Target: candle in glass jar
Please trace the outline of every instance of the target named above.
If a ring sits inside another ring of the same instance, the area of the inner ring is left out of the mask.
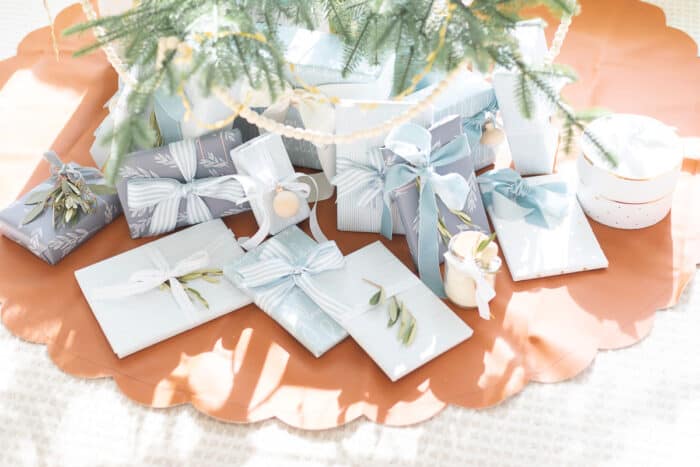
[[[448,297],[453,303],[461,307],[477,307],[475,275],[481,275],[492,289],[495,282],[495,274],[500,266],[500,260],[497,256],[499,247],[492,241],[481,251],[477,251],[480,243],[490,238],[481,232],[473,231],[465,231],[457,234],[450,241],[448,251],[445,255],[445,290]]]

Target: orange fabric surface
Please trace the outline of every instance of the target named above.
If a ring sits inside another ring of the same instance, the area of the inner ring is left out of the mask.
[[[149,406],[164,407],[188,402],[209,415],[228,421],[246,422],[276,417],[294,426],[312,429],[333,427],[362,416],[381,423],[400,425],[426,420],[450,403],[472,408],[493,405],[520,391],[529,381],[556,382],[576,375],[590,364],[599,349],[620,348],[637,342],[650,332],[656,310],[674,304],[700,261],[700,161],[686,158],[671,215],[654,227],[633,231],[616,230],[590,222],[609,260],[609,269],[515,283],[504,268],[497,276],[497,296],[490,306],[495,319],[482,321],[474,310],[454,310],[476,331],[471,339],[394,384],[350,338],[317,360],[263,312],[251,305],[119,361],[112,352],[72,276],[74,270],[147,242],[130,240],[123,216],[56,266],[49,266],[6,238],[0,238],[0,298],[4,325],[19,337],[47,345],[50,357],[62,370],[80,377],[112,377],[126,396]],[[649,114],[679,128],[682,135],[700,135],[700,65],[692,40],[680,32],[666,28],[661,10],[635,0],[583,1],[582,14],[575,19],[559,60],[574,66],[582,78],[565,93],[576,106],[603,106],[616,111]],[[93,131],[106,114],[103,105],[116,89],[116,77],[101,53],[75,60],[69,53],[90,38],[61,40],[61,62],[54,61],[47,28],[25,37],[15,57],[0,63],[0,157],[5,199],[29,160],[35,161],[50,146],[66,159],[89,165]],[[346,254],[379,239],[378,235],[335,231],[335,203],[328,201],[319,206],[321,225]],[[255,231],[254,217],[245,213],[225,220],[239,237]],[[58,31],[84,18],[76,5],[60,14],[57,20]],[[404,239],[383,242],[407,264],[412,264]],[[48,167],[42,161],[25,186],[24,191],[46,177]]]

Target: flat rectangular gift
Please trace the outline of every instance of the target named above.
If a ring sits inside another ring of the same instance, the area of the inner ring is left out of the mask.
[[[337,228],[342,231],[365,232],[381,232],[383,223],[382,219],[385,208],[382,198],[383,194],[385,163],[382,153],[385,138],[388,132],[368,138],[363,138],[347,143],[336,144],[336,183],[338,187],[337,208]],[[411,107],[411,103],[388,101],[366,101],[344,100],[336,108],[336,134],[345,134],[374,127],[400,115]],[[403,234],[404,230],[396,207],[393,203],[390,212],[393,233]],[[428,111],[419,115],[413,122],[427,127],[432,122],[432,113]]]
[[[45,158],[51,163],[51,176],[19,199],[0,212],[0,233],[21,245],[40,258],[50,264],[56,264],[112,221],[122,212],[116,192],[111,194],[100,171],[95,168],[83,167],[74,163],[63,164],[55,153],[46,153]],[[69,214],[71,199],[76,200],[79,196],[81,205],[75,204],[74,214]],[[81,194],[73,193],[74,188]],[[71,218],[66,222],[66,215]]]
[[[464,71],[443,90],[432,103],[434,123],[452,115],[459,115],[462,120],[463,133],[467,136],[470,148],[470,156],[474,163],[475,170],[479,170],[493,163],[497,152],[497,145],[481,143],[485,124],[489,122],[494,126],[498,107],[498,102],[492,85],[483,78],[481,74],[469,71]],[[424,99],[433,92],[437,84],[432,84],[407,96],[406,100],[416,102]]]
[[[559,174],[521,178],[513,170],[503,171],[494,176],[490,171],[478,178],[487,208],[513,281],[519,281],[608,267],[608,262],[575,196],[573,185],[563,176]]]
[[[76,279],[102,330],[116,355],[122,358],[249,304],[252,300],[220,274],[222,267],[244,254],[233,234],[219,218],[180,231],[79,270],[75,272]]]
[[[469,155],[469,147],[464,147],[462,151],[464,155],[453,162],[435,167],[435,171],[438,175],[445,176],[452,174],[457,174],[465,180],[468,189],[463,206],[459,211],[448,208],[440,197],[436,196],[438,211],[438,221],[440,228],[433,226],[439,231],[438,260],[441,263],[449,241],[449,237],[463,230],[475,230],[490,234],[490,228],[476,179],[474,168],[474,162]],[[393,192],[394,198],[414,262],[418,265],[419,236],[420,197],[416,182],[412,181]],[[451,115],[436,123],[430,128],[431,146],[433,153],[443,148],[448,149],[447,144],[455,145],[455,139],[463,134],[460,115]],[[392,160],[398,157],[387,148],[384,152],[385,158]]]
[[[245,195],[242,187],[235,177],[236,171],[228,153],[242,143],[239,130],[222,130],[198,138],[179,141],[162,147],[135,152],[127,157],[119,171],[117,187],[132,238],[157,235],[171,231],[176,228],[243,212],[250,209],[248,203],[243,201]]]
[[[471,337],[473,331],[399,260],[381,242],[375,242],[346,256],[344,268],[325,271],[316,276],[316,284],[323,287],[327,300],[342,304],[345,310],[336,317],[340,323],[392,381],[397,380]],[[378,292],[378,285],[383,288],[384,301],[372,306],[370,301]],[[400,306],[401,312],[394,307],[394,299]]]
[[[296,339],[316,357],[319,357],[347,337],[347,332],[339,325],[299,287],[295,286],[290,276],[272,277],[269,285],[257,286],[246,286],[241,272],[248,268],[258,265],[265,267],[272,265],[271,259],[284,259],[289,265],[301,267],[311,254],[319,245],[296,226],[291,226],[234,261],[224,268],[225,275],[242,290],[250,295],[258,306]],[[279,300],[274,300],[275,285],[290,286]]]

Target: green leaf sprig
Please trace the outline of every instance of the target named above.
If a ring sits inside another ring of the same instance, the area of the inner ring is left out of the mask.
[[[58,174],[54,185],[51,189],[32,192],[28,197],[24,204],[34,206],[27,214],[22,221],[22,226],[30,223],[42,214],[49,206],[52,210],[52,222],[54,229],[59,227],[76,223],[81,215],[88,215],[94,212],[97,202],[96,196],[117,193],[112,186],[85,183],[82,178],[74,182],[66,174]]]
[[[221,269],[202,269],[176,278],[183,286],[185,290],[191,298],[200,302],[205,308],[209,309],[209,303],[198,290],[188,285],[191,282],[200,279],[210,283],[219,283],[223,272]],[[167,291],[171,290],[168,281],[160,285],[160,290]]]
[[[410,346],[414,340],[417,332],[417,322],[414,316],[406,307],[403,301],[398,300],[395,296],[391,296],[388,300],[387,312],[388,316],[387,327],[390,328],[399,323],[397,338],[403,345]],[[386,300],[386,293],[384,288],[380,285],[367,279],[363,280],[373,286],[378,288],[378,291],[371,296],[369,300],[369,305],[376,306],[384,304]]]

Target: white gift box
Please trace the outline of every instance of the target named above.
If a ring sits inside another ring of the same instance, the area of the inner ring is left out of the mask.
[[[581,151],[577,160],[579,183],[578,196],[582,206],[588,215],[597,221],[612,227],[627,229],[643,228],[661,221],[671,209],[673,194],[681,169],[684,151],[683,144],[674,129],[650,117],[626,114],[614,114],[597,119],[588,126],[587,130],[596,136],[600,141],[617,158],[617,167],[612,166],[585,135],[581,140]]]
[[[343,100],[336,108],[336,134],[346,134],[374,127],[407,111],[413,104],[409,103],[389,101],[375,101]],[[342,231],[365,232],[380,232],[381,218],[384,205],[380,195],[376,197],[366,205],[361,205],[362,193],[356,191],[337,199],[337,228]],[[349,143],[340,143],[336,145],[336,165],[339,159],[345,158],[361,164],[369,164],[371,159],[384,161],[380,153],[388,132],[375,136],[356,140]],[[394,233],[403,234],[404,230],[396,206],[392,202],[391,211]],[[432,111],[427,111],[412,121],[428,128],[432,120]]]
[[[473,331],[400,261],[381,242],[375,242],[346,256],[345,268],[320,273],[317,279],[332,300],[347,305],[347,315],[339,316],[338,321],[393,382],[397,380],[471,337]],[[402,302],[415,319],[416,329],[414,340],[409,344],[404,343],[396,336],[400,322],[391,327],[387,327],[389,299],[377,306],[370,305],[369,300],[379,290],[369,282],[373,282],[384,287],[386,298],[395,297]]]
[[[394,57],[392,56],[375,65],[371,64],[364,60],[355,66],[351,72],[343,76],[345,47],[341,39],[335,34],[319,31],[312,31],[296,27],[280,26],[277,34],[285,49],[285,60],[295,68],[287,73],[290,81],[298,86],[316,86],[323,85],[323,91],[337,97],[344,98],[385,99],[390,95],[393,83]]]
[[[513,281],[518,281],[603,268],[608,267],[608,262],[581,209],[572,190],[566,195],[569,202],[565,217],[555,224],[548,227],[532,224],[523,217],[515,218],[503,218],[495,215],[493,204],[486,206]],[[565,182],[570,186],[575,186],[559,174],[525,178],[529,184],[536,185],[552,182]],[[486,186],[481,185],[483,194],[491,190]]]
[[[269,219],[269,233],[273,235],[287,227],[298,223],[309,217],[310,211],[307,201],[299,192],[291,191],[296,195],[299,205],[297,213],[290,217],[281,217],[273,210],[273,200],[277,192],[277,187],[282,183],[300,183],[295,181],[302,174],[296,174],[290,161],[281,137],[277,134],[269,133],[253,139],[231,150],[231,156],[239,174],[249,177],[255,181],[253,185],[243,184],[250,199],[251,208],[258,224],[262,227]]]
[[[518,97],[519,75],[517,71],[497,67],[493,75],[493,83],[502,117],[504,127],[515,169],[523,175],[548,174],[553,172],[558,144],[558,131],[552,124],[550,120],[555,110],[547,99],[534,89],[532,93],[533,97],[532,118],[528,119],[521,113]],[[529,65],[536,68],[543,65],[547,50],[542,20],[520,22],[513,32],[513,34],[519,45],[524,61]],[[558,92],[566,81],[550,82],[554,90]]]
[[[177,268],[178,263],[204,251],[207,264],[201,269],[221,269],[243,253],[233,234],[219,218],[202,224],[196,225],[76,271],[75,276],[82,291],[110,345],[117,356],[122,358],[235,310],[253,301],[222,276],[218,283],[210,283],[204,280],[196,280],[187,284],[197,290],[208,303],[208,309],[194,299],[191,309],[183,308],[169,290],[161,290],[157,286],[149,290],[116,298],[114,288],[135,285],[137,274],[158,270],[158,261],[164,261],[168,268]]]

